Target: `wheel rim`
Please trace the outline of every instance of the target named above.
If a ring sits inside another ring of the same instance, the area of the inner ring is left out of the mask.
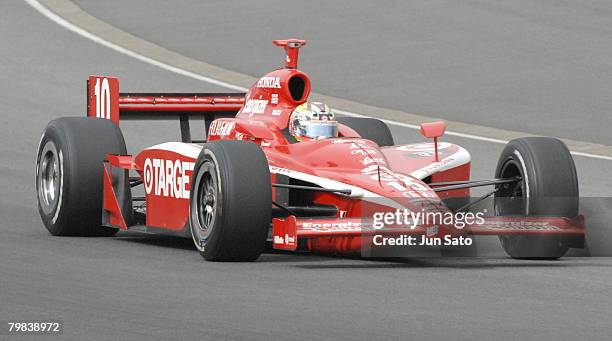
[[[219,213],[220,195],[218,179],[215,164],[210,160],[205,160],[200,167],[194,185],[195,191],[192,206],[192,228],[194,240],[199,248],[203,248],[212,232],[214,228]]]
[[[525,183],[525,177],[522,166],[518,161],[510,157],[505,162],[501,168],[498,176],[501,178],[507,178],[519,176],[523,179],[515,183],[511,183],[500,185],[495,196],[495,210],[497,215],[508,216],[528,216],[531,211],[530,202],[526,192],[528,188]],[[534,258],[543,259],[555,259],[560,257],[567,251],[567,247],[564,247],[560,238],[551,236],[502,235],[499,238],[504,249],[512,257],[522,259],[530,259]]]
[[[210,172],[203,173],[203,177],[198,200],[198,217],[201,229],[209,231],[211,229],[214,223],[214,219],[216,211],[216,181],[212,177]]]
[[[43,148],[40,157],[38,165],[37,182],[39,202],[44,212],[49,213],[55,209],[59,200],[62,175],[61,161],[54,142],[48,141]]]
[[[527,204],[524,190],[525,186],[524,183],[525,179],[521,171],[521,167],[514,159],[510,158],[504,163],[498,176],[501,178],[506,178],[519,176],[523,179],[514,183],[508,183],[500,185],[496,194],[495,210],[497,215],[505,216],[514,215],[524,216],[527,211],[526,204]],[[501,242],[504,247],[516,247],[517,244],[520,244],[521,237],[511,236],[498,236]],[[510,244],[516,244],[513,246]]]
[[[504,164],[500,172],[499,177],[502,178],[521,177],[523,180],[515,182],[503,184],[499,186],[496,195],[498,202],[495,206],[498,215],[524,215],[526,212],[526,204],[524,188],[524,177],[521,171],[521,167],[513,159],[509,159]]]

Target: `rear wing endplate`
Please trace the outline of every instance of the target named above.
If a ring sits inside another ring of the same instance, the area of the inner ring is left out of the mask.
[[[169,120],[176,119],[180,120],[181,133],[183,142],[192,142],[190,134],[189,119],[198,117],[204,119],[206,134],[211,124],[216,118],[234,117],[243,105],[245,93],[120,93],[119,78],[100,76],[90,76],[87,81],[87,116],[108,119],[118,124],[122,120]]]

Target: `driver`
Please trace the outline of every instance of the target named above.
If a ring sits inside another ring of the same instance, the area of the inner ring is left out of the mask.
[[[289,132],[296,140],[301,141],[305,138],[316,139],[338,137],[338,125],[333,112],[326,104],[319,102],[307,102],[295,108],[290,117],[289,126]]]

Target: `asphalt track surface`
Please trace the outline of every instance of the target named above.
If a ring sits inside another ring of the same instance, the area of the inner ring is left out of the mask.
[[[612,279],[612,261],[605,257],[570,257],[554,262],[509,261],[492,242],[486,246],[486,257],[477,259],[413,259],[400,262],[381,262],[302,255],[264,254],[258,263],[234,264],[203,262],[189,240],[122,233],[116,238],[58,238],[47,235],[36,210],[33,184],[35,151],[46,122],[62,115],[82,115],[84,111],[84,78],[90,74],[113,74],[122,78],[122,87],[130,91],[223,91],[224,89],[167,72],[116,53],[80,37],[51,22],[20,0],[7,0],[0,5],[0,33],[3,47],[0,51],[0,143],[2,196],[0,202],[0,320],[31,318],[57,318],[65,320],[63,340],[99,339],[120,340],[162,339],[360,339],[410,339],[607,340],[612,331],[610,314]],[[612,194],[612,185],[605,179],[611,162],[576,156],[582,195],[601,196]],[[125,125],[127,142],[131,151],[162,140],[176,139],[178,131],[174,125],[157,123],[145,127],[135,124]],[[457,138],[448,138],[473,152],[474,178],[490,177],[502,145]],[[237,70],[250,72],[249,63],[262,70],[277,65],[278,51],[272,46],[261,48],[251,41],[242,41],[255,49],[271,49],[260,57],[249,55]],[[170,20],[162,1],[155,1],[144,7],[141,14]],[[419,140],[414,130],[392,128],[398,143]],[[324,83],[338,80],[307,63],[309,73],[318,72],[317,81]],[[229,28],[221,25],[199,40],[215,39]],[[596,136],[604,129],[591,121],[583,132]],[[539,118],[525,116],[533,129],[547,129]],[[171,34],[172,25],[159,20],[158,34]],[[216,52],[231,60],[235,52],[229,44],[227,52],[217,46]],[[253,12],[241,12],[234,25],[245,22]],[[175,29],[195,30],[187,20]],[[599,18],[610,11],[593,11],[593,19]],[[494,113],[500,123],[506,116],[498,111]],[[330,59],[339,58],[332,50],[327,50]],[[593,64],[604,68],[607,61]],[[361,13],[355,9],[346,15]]]

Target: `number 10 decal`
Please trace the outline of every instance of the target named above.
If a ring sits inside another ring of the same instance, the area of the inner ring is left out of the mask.
[[[107,78],[100,78],[96,78],[94,89],[94,95],[96,99],[96,117],[100,118],[111,119],[110,110],[110,89],[109,84]],[[102,79],[101,85],[100,83],[100,79]]]
[[[118,124],[119,120],[119,83],[117,78],[109,77],[90,76],[88,82],[88,116],[111,120]]]

